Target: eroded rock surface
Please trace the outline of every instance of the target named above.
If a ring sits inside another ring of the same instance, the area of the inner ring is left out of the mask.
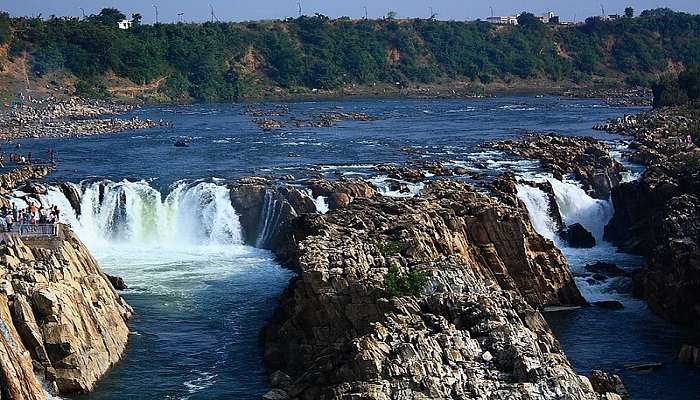
[[[121,356],[126,345],[129,333],[126,323],[132,312],[131,308],[119,297],[87,249],[69,229],[62,227],[57,238],[38,237],[21,239],[4,235],[0,247],[0,327],[3,333],[0,345],[0,374],[2,398],[21,399],[43,399],[45,395],[38,382],[43,381],[48,389],[62,394],[87,392],[93,388],[96,382]]]
[[[612,190],[612,198],[615,209],[615,214],[605,230],[605,237],[625,250],[647,256],[649,261],[633,278],[636,293],[645,298],[654,311],[670,320],[700,327],[700,149],[687,137],[693,133],[698,123],[697,112],[683,108],[658,109],[635,116],[618,119],[605,128],[632,136],[635,141],[631,159],[649,166],[638,180],[622,184]]]
[[[588,379],[574,372],[537,308],[547,305],[584,304],[561,253],[552,242],[535,233],[523,207],[506,205],[461,183],[440,181],[429,184],[420,199],[400,199],[381,197],[363,197],[324,215],[305,215],[292,221],[289,227],[297,241],[294,266],[298,273],[281,299],[281,306],[262,335],[272,388],[265,399],[442,399],[447,398],[576,399],[620,399],[616,393],[597,394]],[[417,292],[391,292],[388,280],[413,279],[422,283]]]

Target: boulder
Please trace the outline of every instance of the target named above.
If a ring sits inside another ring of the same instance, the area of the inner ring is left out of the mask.
[[[73,185],[68,183],[60,183],[59,188],[66,198],[73,209],[77,215],[81,215],[81,194],[77,188]]]
[[[128,287],[125,283],[122,277],[109,275],[110,274],[106,274],[107,277],[110,283],[115,290],[122,291],[128,289]]]
[[[585,270],[594,274],[601,274],[607,277],[627,277],[631,276],[631,274],[612,263],[602,262],[595,262],[597,263],[586,265],[584,268]]]
[[[567,227],[567,229],[561,233],[561,237],[567,242],[570,247],[577,248],[590,248],[594,247],[596,243],[595,239],[591,233],[587,230],[580,223],[576,223]]]
[[[618,375],[611,375],[599,370],[593,370],[591,374],[590,382],[596,392],[602,394],[611,393],[619,395],[621,399],[626,400],[630,398],[629,394],[621,379]]]
[[[286,235],[295,251],[291,253],[298,274],[281,297],[275,316],[261,333],[265,359],[273,389],[268,396],[288,396],[292,398],[337,400],[344,399],[490,398],[494,393],[514,400],[563,398],[597,400],[602,398],[574,371],[538,309],[550,305],[586,304],[573,281],[565,258],[553,243],[536,233],[525,209],[517,205],[510,206],[461,182],[438,181],[427,184],[419,198],[394,198],[379,196],[353,201],[324,215],[303,215],[292,221],[290,229],[302,227],[313,234]]]
[[[347,207],[351,203],[352,199],[348,194],[336,192],[337,193],[331,193],[328,199],[328,205],[331,210]]]
[[[4,289],[0,293],[0,325],[4,334],[0,336],[0,396],[16,399],[43,399],[47,396],[37,380],[45,382],[45,387],[62,395],[91,392],[98,380],[121,358],[129,336],[126,320],[131,316],[132,310],[114,290],[88,250],[66,226],[60,226],[61,233],[54,238],[10,237],[4,238],[3,261],[0,265],[0,283]],[[33,368],[40,379],[30,374]],[[11,293],[12,301],[10,305],[7,293]]]

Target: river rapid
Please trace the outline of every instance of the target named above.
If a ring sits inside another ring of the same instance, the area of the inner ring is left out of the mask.
[[[377,164],[435,160],[492,177],[509,169],[528,179],[551,181],[565,223],[580,222],[597,237],[599,245],[592,249],[570,249],[556,237],[549,218],[547,199],[540,190],[526,185],[519,186],[518,196],[526,205],[537,232],[555,241],[567,257],[582,293],[589,300],[619,300],[626,306],[619,311],[590,308],[545,314],[575,368],[584,375],[597,368],[620,373],[634,399],[679,399],[700,392],[700,372],[672,362],[682,343],[697,342],[698,337],[651,314],[643,302],[631,298],[629,278],[620,278],[601,283],[592,281],[582,267],[597,261],[610,261],[629,271],[642,265],[642,258],[619,253],[602,239],[603,228],[614,212],[610,201],[592,199],[571,180],[559,181],[541,172],[538,163],[479,148],[484,142],[513,138],[530,131],[594,137],[609,141],[616,148],[624,147],[620,137],[590,130],[593,125],[609,118],[642,111],[638,108],[610,108],[601,101],[559,98],[509,97],[471,100],[353,100],[289,103],[289,115],[299,119],[312,119],[324,112],[362,112],[380,118],[369,122],[347,121],[325,128],[288,127],[268,132],[261,130],[245,112],[246,105],[223,104],[147,107],[132,113],[140,117],[169,121],[170,126],[112,135],[69,139],[45,139],[22,142],[22,150],[43,155],[49,148],[56,150],[61,164],[48,183],[70,182],[81,195],[80,213],[55,185],[41,200],[60,207],[64,221],[68,221],[108,273],[122,277],[130,288],[122,294],[137,312],[129,327],[133,333],[124,358],[85,399],[258,399],[268,388],[257,337],[292,275],[274,262],[271,253],[243,244],[238,217],[230,202],[226,181],[245,175],[333,176],[336,171],[371,179],[385,195],[416,195],[421,185],[410,185],[411,193],[394,193],[371,167]],[[625,370],[624,364],[644,361],[666,362],[661,370],[644,375]],[[190,145],[181,149],[172,145],[181,139]],[[627,179],[634,179],[639,170],[633,165]]]

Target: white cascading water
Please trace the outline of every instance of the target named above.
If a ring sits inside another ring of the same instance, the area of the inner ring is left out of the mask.
[[[613,206],[609,200],[594,199],[585,192],[576,182],[567,180],[562,181],[548,177],[546,179],[552,186],[558,208],[564,224],[568,226],[577,223],[583,225],[595,238],[597,242],[602,242],[605,227],[614,214]],[[552,218],[547,194],[540,189],[524,184],[517,184],[518,198],[526,204],[531,221],[537,232],[547,238],[554,240],[560,247],[565,244],[560,243],[556,233],[557,227]]]
[[[329,210],[329,206],[327,202],[327,197],[323,196],[319,196],[314,199],[313,193],[311,189],[305,188],[303,192],[312,200],[315,206],[317,212],[321,214],[326,214]]]
[[[403,198],[416,197],[420,195],[420,191],[425,187],[425,183],[421,182],[414,183],[398,179],[391,179],[386,176],[379,176],[368,179],[377,189],[380,194],[384,196],[391,197]],[[403,191],[399,190],[391,190],[389,180],[395,181],[407,189]]]
[[[596,238],[596,247],[588,249],[571,248],[557,233],[557,225],[552,218],[548,195],[541,189],[524,184],[517,184],[517,196],[526,205],[531,222],[538,233],[554,242],[566,256],[579,288],[586,299],[592,301],[615,299],[627,302],[628,298],[619,294],[618,289],[625,284],[620,278],[613,279],[603,282],[593,282],[585,271],[585,266],[599,261],[612,262],[623,268],[639,265],[639,257],[617,252],[614,246],[603,240],[604,228],[615,212],[610,200],[601,200],[592,198],[574,181],[567,180],[561,181],[548,176],[543,178],[540,174],[535,180],[550,182],[560,214],[565,225],[580,223]]]
[[[279,222],[279,219],[281,215],[281,208],[278,199],[270,189],[265,192],[258,233],[256,240],[256,247],[263,248],[267,245],[272,237]]]
[[[83,184],[81,191],[81,214],[77,214],[64,194],[59,188],[52,187],[42,199],[42,203],[56,205],[60,208],[63,221],[68,222],[83,240],[89,243],[98,241],[114,243],[152,244],[163,246],[240,244],[241,238],[238,217],[230,202],[227,187],[210,182],[191,183],[179,182],[174,185],[171,192],[163,199],[161,193],[144,181],[133,182],[125,181],[117,182],[103,181]]]

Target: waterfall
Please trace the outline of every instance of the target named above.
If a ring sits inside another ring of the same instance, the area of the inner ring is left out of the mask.
[[[605,200],[595,199],[590,196],[579,186],[575,182],[566,180],[562,181],[552,178],[548,178],[554,191],[556,201],[560,211],[563,221],[567,226],[578,223],[584,226],[595,238],[597,243],[601,243],[603,240],[604,229],[614,214],[614,209],[610,200]]]
[[[612,217],[614,213],[611,201],[595,199],[588,195],[576,182],[567,180],[562,181],[552,178],[545,178],[552,186],[556,202],[564,224],[568,226],[573,224],[579,223],[592,233],[598,243],[602,242],[603,238],[604,227]],[[517,184],[517,196],[526,205],[530,219],[536,231],[545,237],[553,240],[560,245],[556,235],[557,225],[552,219],[548,195],[540,189],[524,184]]]
[[[540,176],[533,177],[537,180],[545,180],[551,183],[555,200],[565,225],[580,223],[596,237],[596,247],[588,249],[572,248],[557,235],[557,225],[551,215],[549,196],[539,188],[524,184],[517,184],[517,196],[526,206],[533,227],[541,235],[552,240],[566,257],[578,287],[588,301],[608,300],[613,299],[628,302],[626,295],[629,279],[625,278],[611,278],[602,282],[591,278],[592,273],[585,271],[585,266],[599,261],[612,262],[624,269],[630,270],[638,266],[642,261],[640,257],[619,253],[610,243],[603,241],[603,229],[614,213],[612,201],[595,199],[589,196],[576,182],[568,180],[561,181],[550,177]]]
[[[549,200],[547,194],[539,188],[523,184],[517,184],[517,196],[526,206],[531,223],[537,232],[541,235],[550,240],[557,241],[557,228],[555,222],[552,220]]]
[[[93,182],[85,182],[80,185],[80,202],[81,214],[77,214],[60,188],[51,187],[46,195],[40,196],[41,202],[45,205],[57,205],[61,211],[62,220],[70,224],[80,237],[87,241],[100,241],[104,243],[116,243],[150,244],[165,246],[222,244],[236,244],[241,243],[240,227],[237,215],[230,202],[227,188],[212,182],[178,182],[172,186],[169,194],[164,199],[160,192],[145,181],[132,182],[124,180],[120,182],[105,181]]]
[[[314,198],[312,190],[308,188],[304,188],[303,192],[312,200],[315,206],[317,212],[321,214],[326,214],[329,210],[329,206],[327,202],[327,197],[323,196],[319,196]]]
[[[260,221],[258,229],[258,234],[256,240],[256,247],[263,248],[268,244],[278,225],[281,214],[281,202],[279,202],[273,191],[268,189],[265,193],[263,205],[261,210]]]

